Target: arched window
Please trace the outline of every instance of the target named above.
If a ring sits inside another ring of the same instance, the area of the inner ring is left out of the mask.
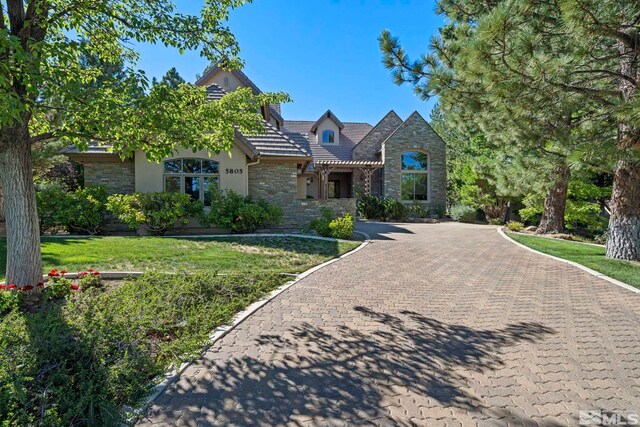
[[[334,131],[332,130],[324,130],[322,133],[322,142],[325,143],[334,143],[335,141]]]
[[[401,196],[403,200],[408,200],[429,201],[430,178],[429,155],[423,152],[413,151],[402,154],[401,163],[402,167],[401,182]]]
[[[167,192],[176,192],[190,195],[195,200],[199,200],[203,202],[205,206],[210,206],[213,192],[219,189],[219,163],[208,159],[187,158],[183,159],[172,159],[164,162],[164,190]]]

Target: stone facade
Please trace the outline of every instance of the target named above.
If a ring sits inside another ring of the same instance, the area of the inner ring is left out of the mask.
[[[430,200],[424,204],[430,206],[445,206],[446,202],[446,145],[440,137],[416,111],[387,139],[383,147],[384,175],[384,193],[386,198],[401,199],[401,157],[404,152],[416,150],[428,153],[430,164],[429,172],[430,176]]]
[[[403,124],[402,119],[392,110],[353,148],[352,155],[353,160],[364,160],[379,161],[380,157],[379,153],[382,147],[383,142],[400,126]]]
[[[301,199],[297,197],[297,164],[293,162],[288,163],[282,162],[262,162],[249,167],[249,174],[248,179],[249,193],[252,197],[263,199],[282,208],[283,212],[283,219],[280,227],[284,228],[301,227],[308,225],[310,221],[320,216],[322,208],[331,208],[336,216],[348,212],[355,216],[356,205],[354,198],[332,199]]]
[[[86,186],[97,185],[101,185],[106,187],[110,193],[117,194],[129,194],[135,192],[135,166],[133,160],[128,160],[122,161],[118,159],[112,161],[83,161],[84,171],[84,180]]]

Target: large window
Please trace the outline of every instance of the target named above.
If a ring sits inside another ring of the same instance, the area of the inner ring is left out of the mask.
[[[402,163],[401,188],[401,196],[403,200],[412,200],[425,201],[429,200],[429,180],[430,182],[429,158],[428,154],[415,151],[402,154],[401,165]]]
[[[333,143],[335,142],[335,138],[334,131],[332,130],[324,130],[322,133],[322,142],[325,143]]]
[[[219,189],[219,166],[218,162],[206,159],[172,159],[164,162],[164,190],[167,192],[176,192],[190,195],[192,199],[202,201],[205,206],[210,206],[213,192]]]

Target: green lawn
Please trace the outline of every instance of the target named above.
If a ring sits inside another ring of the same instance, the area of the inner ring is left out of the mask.
[[[205,238],[137,237],[92,237],[90,238],[42,238],[43,271],[48,271],[52,268],[61,268],[72,272],[81,271],[91,267],[100,271],[147,271],[172,272],[176,271],[238,273],[251,272],[298,273],[358,247],[359,242],[338,242],[288,237],[251,237]],[[0,280],[4,279],[6,252],[6,239],[0,239]]]
[[[640,263],[609,259],[605,257],[605,248],[603,247],[580,243],[512,233],[507,234],[516,241],[538,251],[561,258],[578,263],[613,278],[633,286],[640,288]]]

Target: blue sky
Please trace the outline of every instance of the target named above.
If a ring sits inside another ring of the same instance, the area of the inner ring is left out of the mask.
[[[329,107],[342,121],[361,121],[376,124],[391,108],[404,118],[416,109],[427,119],[435,101],[424,102],[414,95],[410,85],[396,86],[392,81],[390,72],[382,65],[377,39],[383,29],[388,29],[400,39],[410,55],[414,58],[427,50],[429,42],[442,22],[442,17],[435,15],[435,3],[428,0],[255,0],[253,4],[248,4],[231,12],[230,26],[239,41],[242,57],[246,64],[243,71],[264,91],[286,91],[293,99],[293,103],[283,105],[284,119],[315,120]],[[138,65],[151,77],[160,77],[174,65],[186,80],[191,81],[206,68],[208,62],[192,51],[181,55],[175,50],[158,45],[150,46],[140,46],[141,59]],[[177,0],[182,12],[197,13],[202,2],[191,0]]]

